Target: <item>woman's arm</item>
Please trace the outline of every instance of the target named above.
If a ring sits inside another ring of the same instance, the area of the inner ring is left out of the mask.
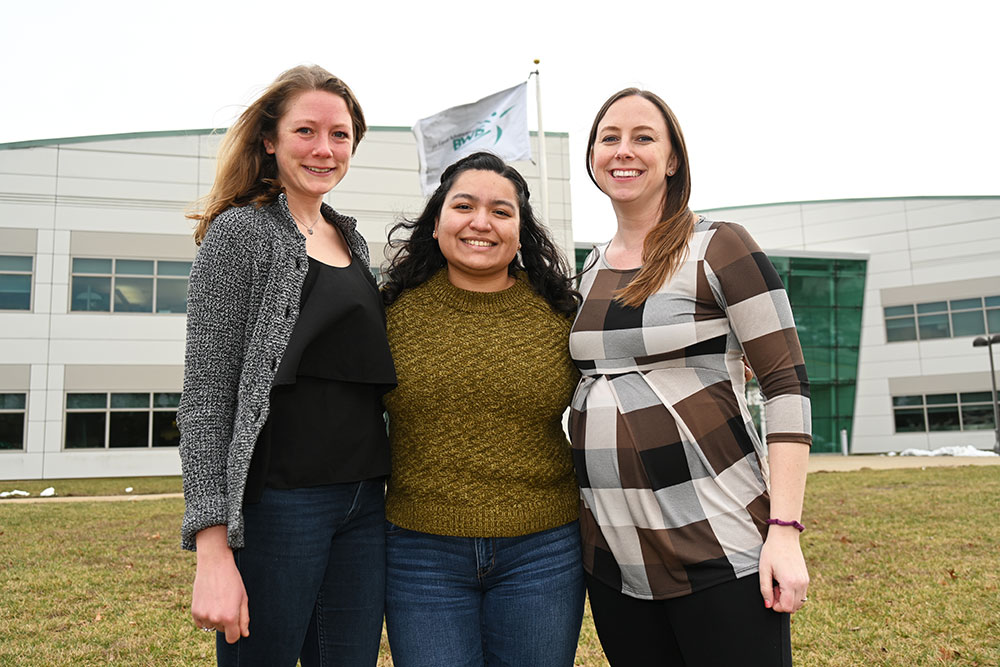
[[[245,221],[232,219],[232,209],[219,216],[209,229],[194,261],[189,279],[184,384],[177,415],[181,437],[179,451],[181,459],[185,500],[185,512],[182,528],[182,545],[188,549],[195,549],[195,535],[204,528],[227,523],[227,456],[236,417],[237,397],[245,352],[246,331],[253,285],[253,260],[246,241]]]
[[[745,229],[738,225],[727,223],[718,227],[706,253],[710,283],[717,299],[726,311],[730,324],[759,380],[767,411],[769,431],[767,440],[770,475],[770,518],[785,521],[801,521],[802,508],[811,434],[809,391],[804,362],[787,296],[780,278],[768,259]],[[765,606],[783,612],[793,612],[802,606],[808,584],[808,575],[799,543],[799,531],[793,526],[770,525],[760,556],[760,587]]]
[[[201,628],[210,628],[224,633],[227,643],[234,643],[241,637],[249,637],[248,597],[240,574],[234,562],[232,551],[228,545],[226,525],[218,525],[201,530],[197,535],[197,568],[192,597],[192,616],[196,625]]]
[[[760,587],[765,606],[779,612],[793,613],[803,606],[809,582],[809,577],[799,542],[800,531],[794,526],[770,525],[761,553],[759,567]],[[770,471],[770,518],[790,522],[801,522],[803,500],[808,462],[809,447],[797,442],[769,442],[768,455]]]

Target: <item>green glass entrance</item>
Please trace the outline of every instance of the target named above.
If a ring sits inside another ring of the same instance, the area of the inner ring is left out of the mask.
[[[810,382],[812,411],[813,452],[840,452],[839,431],[844,428],[851,435],[858,366],[864,289],[867,261],[861,260],[770,256],[771,260],[782,279],[788,292]]]

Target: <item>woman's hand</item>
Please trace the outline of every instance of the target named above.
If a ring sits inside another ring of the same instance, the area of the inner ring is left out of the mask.
[[[197,568],[192,597],[192,616],[198,628],[215,630],[225,633],[226,642],[232,644],[240,638],[249,636],[249,623],[248,600],[242,578],[235,564],[231,550],[227,543],[226,526],[218,525],[202,530],[196,535],[197,547]]]
[[[765,607],[778,612],[793,613],[801,608],[805,602],[809,581],[808,573],[799,542],[799,532],[795,527],[771,525],[761,552],[759,566],[760,588]]]

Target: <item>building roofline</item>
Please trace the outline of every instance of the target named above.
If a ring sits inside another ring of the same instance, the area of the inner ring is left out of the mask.
[[[41,139],[4,143],[0,143],[0,150],[10,150],[34,148],[58,145],[86,143],[105,141],[181,136],[202,136],[214,134],[222,134],[226,133],[226,128],[206,128],[202,129],[191,129],[135,132]],[[412,128],[401,126],[370,126],[367,131],[394,132],[411,132]],[[563,138],[570,136],[565,132],[555,132],[545,131],[546,137]],[[531,136],[537,136],[537,131],[531,131]]]
[[[1000,199],[1000,195],[937,195],[929,196],[925,195],[913,196],[904,196],[866,197],[840,198],[809,200],[798,200],[715,207],[698,207],[694,210],[699,212],[712,211],[720,211],[750,209],[777,206],[784,206],[820,204],[885,201],[914,200],[945,200]]]

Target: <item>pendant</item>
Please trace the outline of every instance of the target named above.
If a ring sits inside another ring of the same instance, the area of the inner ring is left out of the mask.
[[[312,228],[308,228],[307,231],[309,235],[313,235],[314,233]]]

